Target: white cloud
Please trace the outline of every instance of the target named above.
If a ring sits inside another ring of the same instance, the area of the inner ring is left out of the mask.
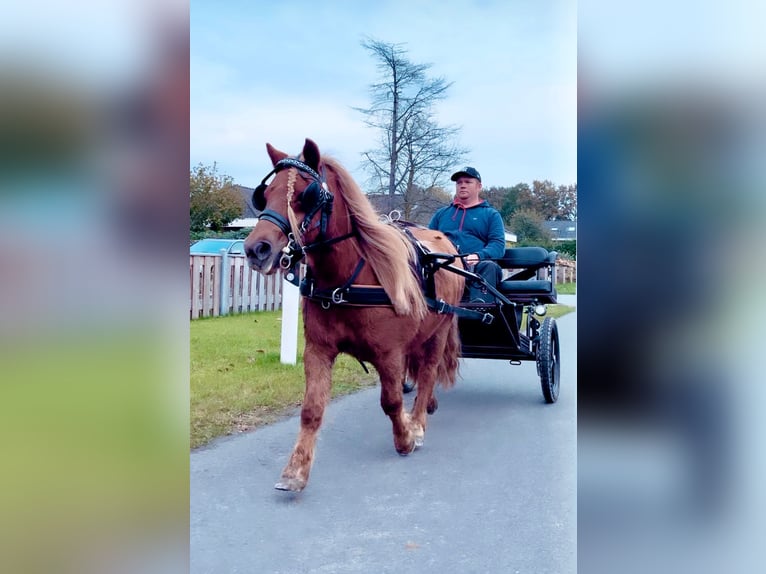
[[[335,157],[354,173],[362,152],[371,146],[375,134],[360,121],[360,114],[344,104],[328,101],[310,101],[297,97],[253,100],[237,97],[228,99],[221,107],[193,113],[191,124],[191,156],[193,164],[218,162],[220,170],[244,185],[252,185],[269,171],[270,164],[264,148],[267,142],[288,153],[299,153],[306,137],[313,139],[323,152]]]

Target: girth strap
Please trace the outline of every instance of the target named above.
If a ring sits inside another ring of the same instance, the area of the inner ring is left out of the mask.
[[[321,302],[326,309],[331,304],[338,305],[342,304],[347,305],[374,306],[392,306],[390,299],[382,287],[376,286],[351,285],[345,288],[327,289],[316,289],[313,278],[308,278],[301,283],[300,288],[300,294],[309,299]]]
[[[328,289],[316,289],[313,278],[309,277],[300,284],[300,294],[309,299],[318,301],[326,308],[332,305],[383,306],[392,306],[390,299],[381,286],[350,285],[344,288]],[[477,320],[488,325],[493,322],[494,316],[489,313],[484,313],[452,305],[441,299],[437,300],[430,297],[425,297],[428,308],[440,314],[453,314],[460,317],[472,320]]]

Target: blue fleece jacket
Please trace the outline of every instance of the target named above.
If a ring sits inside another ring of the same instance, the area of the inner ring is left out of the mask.
[[[501,258],[505,251],[505,231],[501,215],[486,200],[479,204],[466,209],[459,205],[454,204],[441,208],[435,212],[429,224],[429,228],[442,231],[451,241],[461,254],[477,253],[481,260]]]

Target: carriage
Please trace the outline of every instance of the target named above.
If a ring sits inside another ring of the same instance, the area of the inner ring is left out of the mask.
[[[302,152],[294,157],[266,144],[273,168],[253,191],[253,204],[260,213],[259,222],[244,242],[249,267],[267,276],[282,270],[297,281],[297,264],[305,261],[307,271],[301,283],[305,345],[303,357],[306,384],[297,441],[275,489],[300,492],[307,485],[314,458],[317,437],[331,393],[333,363],[341,352],[372,365],[379,375],[381,409],[391,419],[395,451],[406,456],[424,444],[428,415],[436,411],[435,385],[450,387],[456,382],[460,356],[471,358],[507,359],[516,364],[527,359],[536,361],[546,402],[556,402],[559,390],[559,341],[555,321],[549,316],[540,321],[548,303],[556,303],[554,280],[556,254],[537,247],[509,249],[499,263],[510,275],[496,288],[464,266],[459,252],[443,233],[418,226],[382,220],[346,169],[337,161],[322,155],[314,141],[306,139]],[[492,304],[462,301],[466,287],[479,282],[495,297]],[[415,381],[417,394],[409,412],[403,404],[403,381]]]
[[[465,296],[453,311],[457,315],[461,342],[461,356],[465,358],[509,360],[512,365],[518,365],[523,361],[535,361],[544,399],[549,404],[557,401],[560,384],[560,351],[557,325],[553,317],[546,317],[548,304],[557,304],[557,295],[555,285],[557,252],[539,247],[506,248],[503,258],[493,260],[504,270],[504,280],[495,288],[479,275],[453,265],[459,255],[428,253],[422,256],[432,261],[438,268],[462,275],[468,283],[480,284],[492,295],[493,303],[472,302]],[[407,379],[403,385],[404,393],[411,392],[416,386]]]

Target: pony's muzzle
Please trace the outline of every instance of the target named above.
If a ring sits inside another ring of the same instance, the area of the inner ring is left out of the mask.
[[[245,244],[245,252],[249,264],[253,269],[267,271],[271,268],[275,254],[274,250],[270,242],[264,240],[260,240],[251,245]]]

